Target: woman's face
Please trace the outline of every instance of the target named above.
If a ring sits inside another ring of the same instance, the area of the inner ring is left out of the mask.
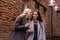
[[[27,17],[31,17],[32,15],[31,11],[32,12],[30,9],[26,15]]]
[[[28,13],[29,16],[32,16],[32,13],[31,12],[33,11],[29,10]]]
[[[38,16],[37,12],[34,12],[33,15],[33,19],[37,19]]]

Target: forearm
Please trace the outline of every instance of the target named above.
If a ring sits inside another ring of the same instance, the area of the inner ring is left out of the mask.
[[[25,31],[29,28],[24,26],[25,25],[22,25],[15,27],[15,31]]]

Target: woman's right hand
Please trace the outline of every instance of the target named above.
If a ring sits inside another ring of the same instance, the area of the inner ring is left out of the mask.
[[[29,29],[28,28],[27,33],[33,33],[35,31],[33,29]]]
[[[29,25],[31,24],[27,23],[26,22],[25,27],[29,27]]]

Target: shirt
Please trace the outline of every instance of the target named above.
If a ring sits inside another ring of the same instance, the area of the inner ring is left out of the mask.
[[[34,36],[33,40],[38,40],[37,35],[37,27],[38,29],[37,24],[34,24]]]

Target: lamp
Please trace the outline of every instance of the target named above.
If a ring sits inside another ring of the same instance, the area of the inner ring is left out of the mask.
[[[49,0],[49,6],[55,6],[56,5],[54,0]]]
[[[59,8],[57,4],[56,5],[54,8],[55,11],[58,11],[58,7]]]
[[[49,0],[49,4],[48,4],[50,11],[50,33],[51,31],[50,39],[53,40],[53,20],[52,22],[53,18],[53,7],[57,6],[56,5],[55,1],[53,0]]]

